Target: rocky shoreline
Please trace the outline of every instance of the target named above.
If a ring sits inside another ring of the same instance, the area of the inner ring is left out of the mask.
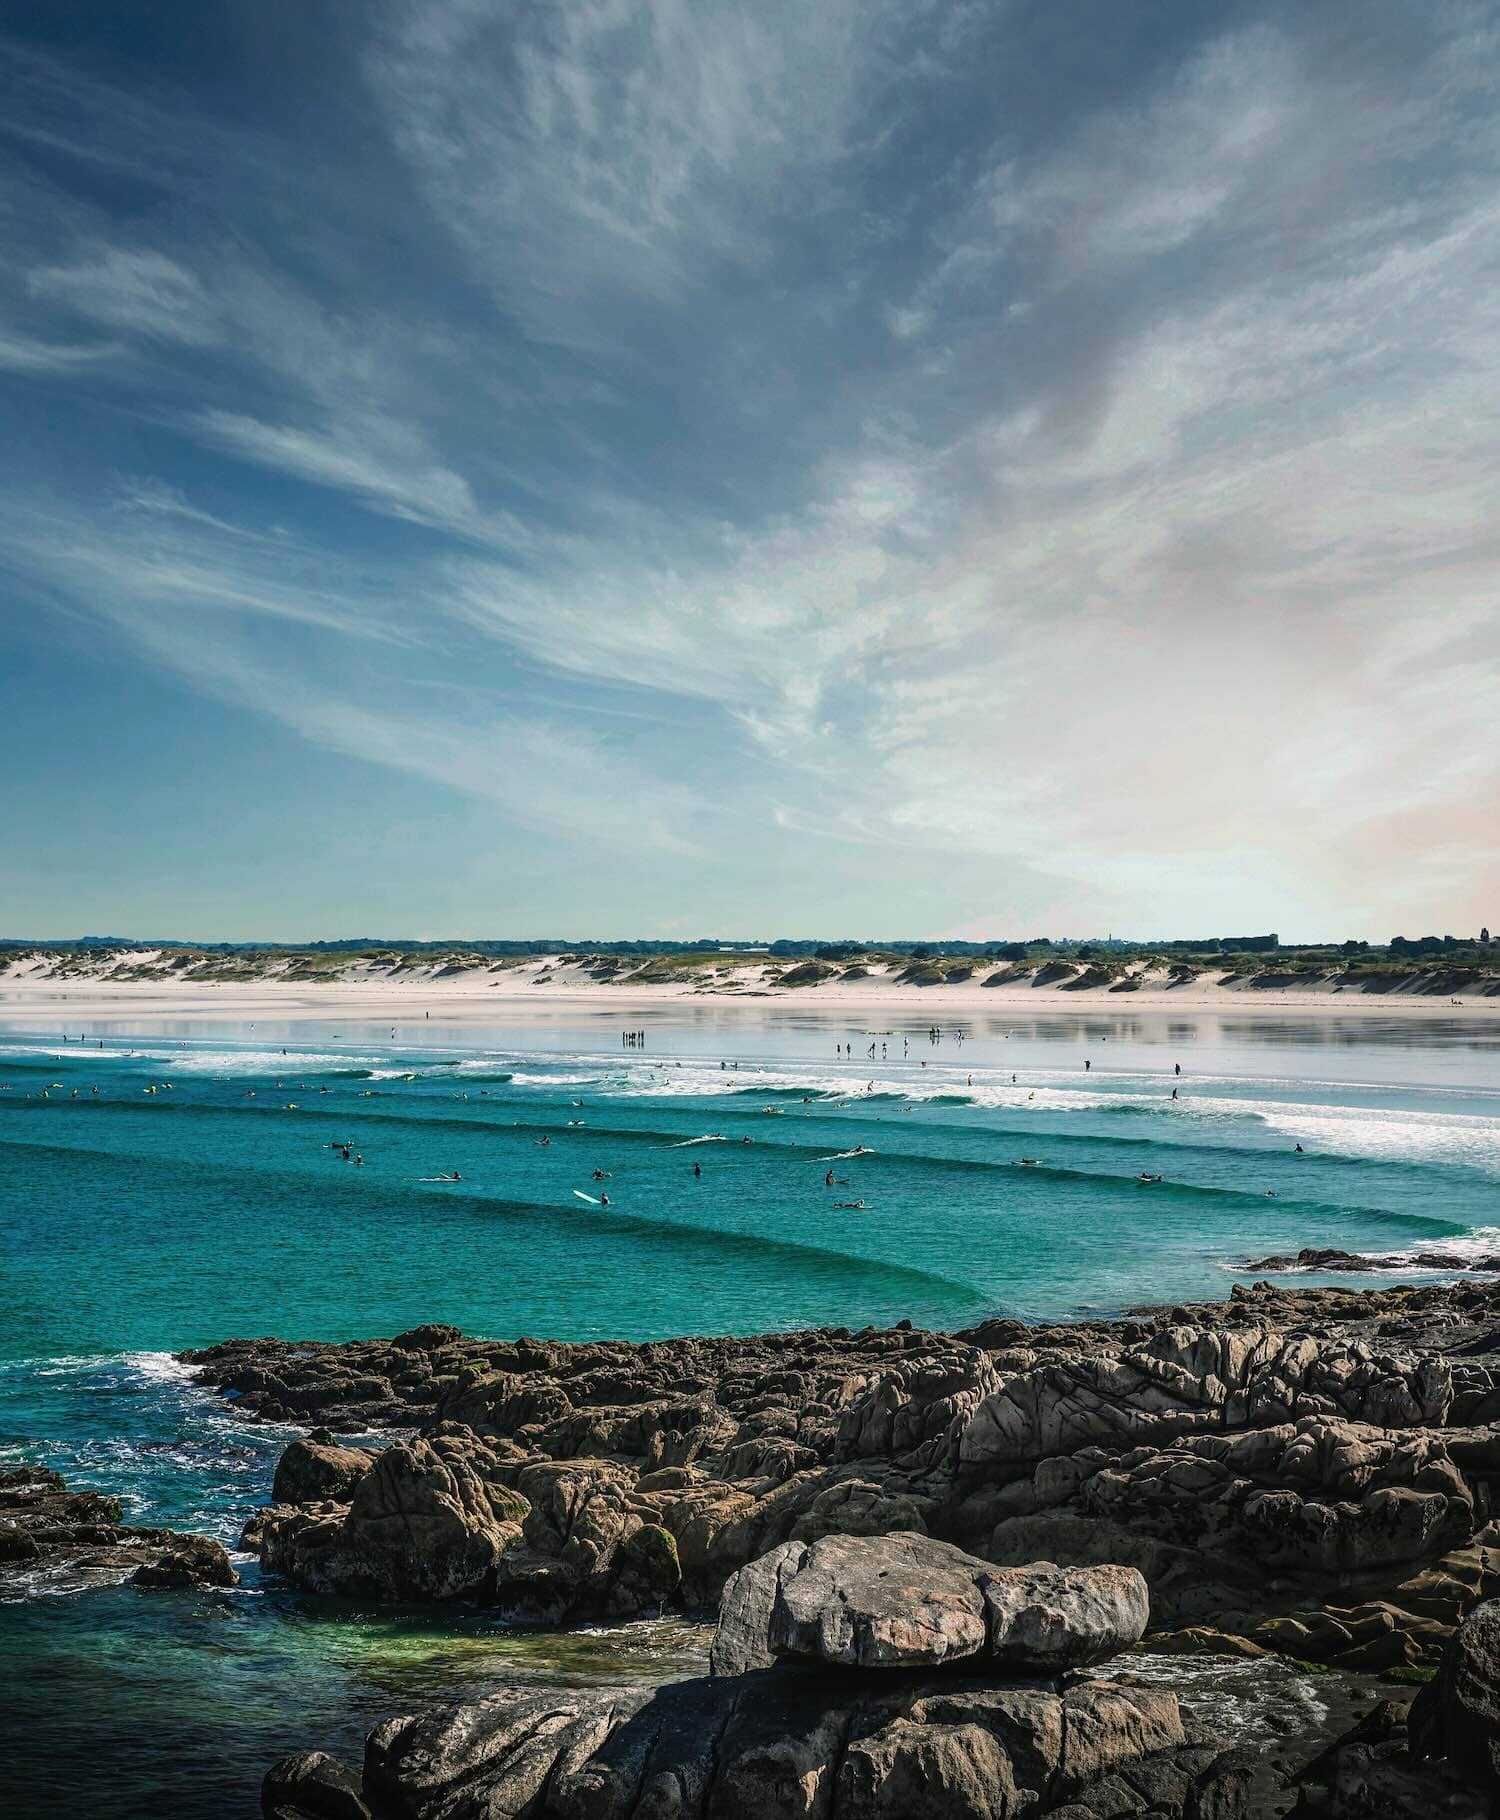
[[[124,1525],[121,1502],[91,1489],[69,1488],[61,1476],[48,1468],[24,1466],[0,1471],[0,1584],[24,1579],[32,1587],[59,1588],[129,1582],[145,1587],[236,1586],[239,1578],[222,1546],[214,1540],[158,1527]]]
[[[1348,1746],[1386,1765],[1383,1785],[1439,1776],[1408,1753],[1401,1701],[1439,1669],[1462,1616],[1500,1592],[1500,1287],[1472,1282],[1377,1291],[1237,1287],[1228,1302],[1143,1311],[1126,1320],[1036,1328],[1001,1320],[949,1335],[901,1327],[633,1343],[478,1342],[440,1325],[369,1343],[233,1341],[182,1358],[245,1416],[312,1428],[282,1456],[272,1504],[245,1531],[264,1566],[314,1593],[466,1601],[518,1623],[556,1625],[681,1609],[737,1625],[732,1588],[818,1552],[908,1537],[912,1548],[959,1551],[980,1576],[1090,1569],[1139,1576],[1153,1649],[1275,1655],[1384,1679],[1397,1702]],[[610,1707],[498,1694],[506,1752],[532,1750],[515,1739],[583,1727],[566,1751],[574,1770],[649,1707],[665,1730],[764,1725],[787,1699],[819,1706],[847,1765],[850,1738],[874,1709],[844,1678],[894,1672],[859,1658],[809,1665],[789,1642],[784,1628],[718,1692],[692,1683]],[[407,1790],[382,1744],[357,1799],[393,1816],[573,1812],[554,1770],[517,1807],[491,1790],[493,1758],[466,1795]],[[1274,1801],[1259,1767],[1235,1800],[1199,1789],[1210,1760],[1199,1761],[1172,1796],[1086,1812],[1223,1814],[1318,1810],[1284,1777]],[[947,1662],[925,1660],[880,1696],[882,1723],[921,1732]],[[807,1812],[912,1812],[885,1786],[855,1798],[833,1757]],[[1057,1760],[1027,1804],[978,1808],[994,1813],[1067,1811],[1085,1785]],[[908,1619],[928,1635],[932,1563],[909,1580]],[[962,1697],[992,1713],[994,1688],[1017,1685],[998,1662]],[[333,1814],[333,1808],[282,1789],[267,1798],[278,1813]],[[708,1816],[739,1810],[717,1783],[682,1808]],[[1072,1663],[1053,1666],[1050,1699],[1070,1700]],[[811,1675],[832,1691],[791,1696],[786,1677]],[[940,1728],[990,1725],[945,1704]],[[1141,1756],[1197,1750],[1188,1731]],[[379,1452],[336,1442],[391,1430]],[[1422,1737],[1441,1763],[1441,1726],[1427,1718]],[[621,1814],[653,1810],[616,1790]]]

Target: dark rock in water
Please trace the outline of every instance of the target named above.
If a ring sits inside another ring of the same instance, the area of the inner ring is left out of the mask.
[[[178,1535],[156,1559],[142,1563],[131,1576],[132,1583],[152,1587],[217,1586],[230,1587],[239,1584],[239,1578],[221,1544],[211,1538]]]
[[[13,1521],[0,1522],[0,1567],[31,1562],[40,1557],[40,1547],[35,1537],[18,1523]]]
[[[274,1766],[264,1779],[261,1794],[261,1809],[267,1820],[370,1820],[370,1811],[360,1792],[359,1778],[345,1766],[323,1752],[305,1752],[286,1758]]]
[[[1334,1273],[1366,1273],[1397,1274],[1408,1271],[1459,1273],[1500,1274],[1500,1253],[1479,1253],[1461,1252],[1435,1248],[1391,1254],[1366,1253],[1356,1254],[1334,1248],[1304,1248],[1294,1255],[1273,1256],[1249,1262],[1244,1268],[1251,1271],[1286,1272],[1312,1270]]]
[[[1382,1701],[1347,1732],[1295,1771],[1287,1782],[1287,1792],[1296,1794],[1292,1820],[1436,1820],[1491,1820],[1490,1798],[1465,1780],[1453,1763],[1431,1761],[1416,1747],[1416,1704],[1409,1714],[1399,1701]]]
[[[1321,1249],[1305,1248],[1294,1255],[1272,1256],[1248,1262],[1244,1268],[1253,1271],[1287,1272],[1295,1270],[1318,1269],[1334,1272],[1341,1271],[1360,1271],[1377,1268],[1360,1255],[1335,1248]]]
[[[166,1529],[122,1525],[120,1501],[92,1491],[70,1491],[60,1475],[46,1468],[22,1467],[0,1471],[0,1579],[20,1575],[52,1585],[103,1584],[127,1579],[146,1587],[235,1586],[239,1578],[219,1542]]]

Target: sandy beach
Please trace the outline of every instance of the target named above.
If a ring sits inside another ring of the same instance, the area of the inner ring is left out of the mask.
[[[648,984],[600,981],[579,965],[551,956],[445,973],[439,964],[412,967],[393,978],[355,961],[325,979],[188,980],[149,976],[159,957],[150,951],[130,957],[134,978],[112,978],[103,963],[59,969],[14,965],[0,972],[0,1018],[9,1021],[137,1017],[154,1020],[361,1019],[399,1024],[437,1019],[453,1024],[558,1014],[629,1018],[694,1010],[843,1018],[862,1026],[894,1016],[909,1028],[985,1017],[1038,1016],[1098,1020],[1187,1013],[1328,1018],[1371,1017],[1478,1022],[1500,1021],[1500,995],[1453,998],[1411,990],[1371,991],[1349,986],[1258,986],[1242,980],[1227,984],[1208,974],[1175,986],[1149,974],[1131,990],[1063,982],[984,984],[981,977],[929,987],[900,982],[894,969],[874,969],[863,979],[834,978],[802,985],[771,983],[775,968],[757,958],[718,978],[693,975]]]

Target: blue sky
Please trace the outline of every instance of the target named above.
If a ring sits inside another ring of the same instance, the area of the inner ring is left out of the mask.
[[[826,1],[580,0],[575,4],[12,4],[0,47],[0,710],[10,771],[0,816],[0,933],[148,932],[238,938],[347,934],[1194,933],[1276,927],[1288,936],[1440,932],[1500,923],[1500,181],[1500,14],[1484,5]]]

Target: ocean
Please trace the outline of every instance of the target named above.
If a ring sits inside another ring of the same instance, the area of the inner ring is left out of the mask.
[[[0,1030],[0,1464],[36,1461],[125,1499],[129,1519],[212,1533],[232,1546],[291,1432],[254,1427],[185,1382],[170,1353],[236,1335],[360,1338],[439,1319],[484,1336],[628,1337],[894,1322],[959,1327],[996,1313],[1054,1320],[1224,1293],[1248,1260],[1312,1245],[1399,1256],[1432,1246],[1476,1254],[1500,1244],[1500,1033],[1451,1018],[1243,1014],[970,1016],[935,1033],[920,1017],[880,1015],[881,1031],[798,1008],[674,1004],[637,1018],[559,1010],[489,1027],[296,1021],[155,1026],[27,1012],[28,1027]],[[0,1656],[20,1669],[8,1705],[9,1785],[35,1813],[253,1815],[260,1772],[286,1749],[313,1745],[352,1755],[376,1717],[520,1679],[566,1682],[672,1677],[702,1665],[704,1630],[676,1620],[546,1637],[507,1630],[480,1615],[381,1610],[305,1599],[243,1562],[236,1591],[148,1592],[44,1578],[12,1588],[0,1608]],[[645,1031],[641,1047],[623,1045],[622,1023]]]

